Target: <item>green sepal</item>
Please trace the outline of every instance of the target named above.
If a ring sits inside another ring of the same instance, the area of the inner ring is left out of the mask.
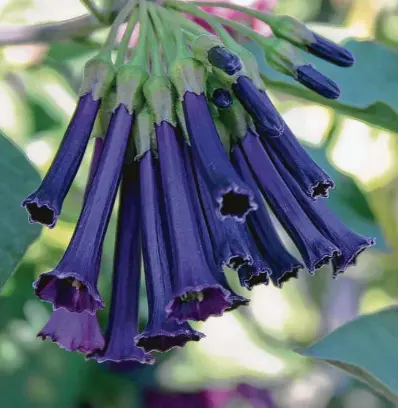
[[[143,90],[143,86],[149,77],[147,72],[139,66],[129,64],[125,64],[119,68],[116,74],[116,98],[115,109],[121,104],[124,104],[130,113],[131,114],[140,110],[144,101]]]
[[[219,117],[214,117],[213,120],[217,130],[217,132],[226,152],[227,152],[228,156],[230,154],[231,144],[231,135],[226,125],[221,121]]]
[[[179,126],[182,131],[184,138],[189,145],[191,145],[189,136],[186,124],[183,108],[181,101],[177,101],[176,104],[176,113]]]
[[[273,20],[272,26],[272,30],[275,36],[284,39],[293,44],[300,47],[304,47],[308,45],[316,42],[315,37],[311,30],[306,27],[306,25],[294,18],[289,16],[276,16]]]
[[[231,87],[227,84],[223,83],[219,78],[212,73],[211,72],[208,76],[206,90],[207,99],[210,101],[212,100],[212,97],[214,90],[221,88],[226,90],[231,91]]]
[[[205,66],[200,62],[193,58],[183,58],[181,59],[177,59],[172,65],[169,71],[169,76],[177,91],[179,99],[182,101],[186,92],[191,92],[199,95],[205,92],[206,78],[207,75]]]
[[[137,115],[134,123],[133,130],[133,134],[135,150],[135,155],[134,160],[140,160],[145,153],[151,150],[157,155],[157,147],[155,133],[154,123],[154,118],[148,106],[146,104]]]
[[[175,127],[176,125],[176,120],[174,110],[174,99],[172,83],[169,79],[163,76],[151,76],[146,82],[143,88],[144,95],[147,103],[157,125],[159,125],[162,121],[167,121]]]
[[[248,122],[248,116],[244,108],[236,98],[233,98],[233,103],[230,108],[224,109],[219,111],[220,118],[224,125],[228,127],[232,141],[233,145],[238,143],[243,140],[246,135],[247,131],[250,126]]]
[[[217,36],[209,34],[203,34],[199,36],[192,42],[191,47],[195,57],[197,59],[206,65],[210,65],[208,59],[208,51],[214,47],[225,47],[221,40]]]
[[[244,64],[246,74],[253,82],[256,87],[261,90],[265,90],[265,86],[263,81],[260,75],[258,63],[256,57],[248,50],[242,47],[239,53],[239,55],[242,60]]]
[[[89,93],[91,93],[94,100],[102,99],[107,93],[110,88],[115,77],[115,68],[112,59],[99,55],[91,59],[85,64],[82,83],[79,92],[79,96],[83,96]]]
[[[282,39],[274,39],[269,42],[269,45],[265,50],[265,54],[267,62],[272,68],[283,74],[290,76],[294,78],[297,76],[297,66],[305,65],[305,61],[296,53],[295,47],[288,42]]]

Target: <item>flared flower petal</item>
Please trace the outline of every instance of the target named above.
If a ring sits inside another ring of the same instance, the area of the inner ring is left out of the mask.
[[[345,226],[338,217],[333,214],[322,201],[318,200],[314,202],[304,194],[294,179],[276,155],[270,150],[270,156],[276,168],[293,194],[300,205],[304,210],[315,226],[324,236],[337,246],[341,253],[333,262],[334,275],[344,272],[349,266],[355,264],[357,256],[366,249],[375,244],[375,240],[371,238],[365,237],[354,232]]]
[[[134,340],[138,333],[139,294],[141,269],[140,238],[140,232],[139,177],[138,164],[135,162],[131,164],[126,164],[123,171],[123,177],[121,185],[121,192],[116,239],[114,263],[114,271],[111,304],[106,337],[106,343],[104,349],[88,357],[94,358],[99,362],[111,361],[115,362],[130,361],[135,361],[145,364],[153,364],[155,359],[149,354],[145,353],[143,349],[136,346]]]
[[[340,90],[336,83],[329,78],[325,76],[310,65],[302,65],[297,67],[297,81],[304,85],[304,86],[329,99],[335,99],[339,98],[340,94]]]
[[[243,222],[246,216],[250,211],[255,210],[257,206],[253,199],[253,194],[239,178],[232,166],[221,142],[209,110],[204,94],[197,95],[191,92],[186,92],[183,101],[183,107],[187,129],[192,145],[193,153],[198,159],[214,200],[218,206],[218,212],[221,219],[232,217],[237,220]]]
[[[80,98],[70,123],[55,157],[46,175],[38,189],[27,197],[22,203],[22,206],[26,208],[29,214],[29,221],[32,223],[40,223],[53,229],[61,212],[63,202],[70,188],[82,161],[98,111],[101,103],[101,99],[94,100],[92,94],[88,93]]]
[[[52,302],[55,308],[63,307],[72,312],[81,312],[86,310],[92,313],[105,306],[97,289],[97,284],[99,268],[97,266],[101,256],[102,245],[105,235],[114,203],[119,182],[122,164],[133,121],[133,117],[124,106],[120,105],[114,113],[106,136],[101,159],[87,194],[82,211],[70,243],[62,259],[53,271],[40,275],[34,286],[36,295],[43,300]]]
[[[249,78],[245,76],[240,76],[235,84],[232,85],[233,92],[245,109],[251,116],[258,132],[266,137],[278,137],[282,135],[284,130],[285,124],[283,120],[266,93],[259,90]]]
[[[334,188],[335,184],[328,174],[317,165],[307,152],[301,145],[289,127],[286,124],[283,136],[277,139],[270,139],[262,138],[262,141],[267,148],[271,148],[286,167],[307,195],[315,199],[320,196],[324,197],[328,197],[330,189]]]
[[[229,294],[214,278],[202,244],[192,206],[192,202],[188,183],[194,180],[187,180],[182,152],[174,128],[167,122],[163,121],[160,125],[156,125],[157,146],[159,155],[163,190],[165,198],[166,210],[172,248],[172,267],[173,299],[167,306],[167,315],[179,321],[192,320],[205,320],[212,315],[221,315],[230,305],[228,298]]]
[[[311,274],[340,255],[339,249],[319,232],[300,206],[280,175],[279,175],[267,153],[262,146],[260,140],[255,134],[248,132],[240,147],[241,148],[265,198],[278,219],[299,250],[307,268]]]
[[[283,283],[292,278],[296,278],[300,269],[305,266],[300,262],[287,251],[280,238],[277,232],[262,198],[260,193],[255,189],[257,186],[251,170],[241,149],[236,147],[231,154],[231,159],[235,167],[241,176],[250,187],[257,193],[256,200],[259,204],[259,209],[248,217],[248,224],[254,239],[263,259],[266,260],[270,270],[270,277],[272,281],[276,286],[281,287]],[[251,266],[240,267],[239,274],[241,284],[249,289],[255,285],[268,282],[267,276],[260,274]]]
[[[354,56],[345,48],[315,33],[313,33],[315,40],[315,42],[307,45],[307,51],[314,55],[332,63],[338,66],[345,67],[349,67],[353,65],[355,61]]]
[[[218,255],[213,246],[214,239],[211,238],[211,221],[206,215],[203,201],[200,196],[199,177],[204,184],[203,179],[193,157],[191,149],[187,144],[184,144],[182,149],[187,177],[195,182],[189,183],[194,213],[195,214],[200,236],[202,245],[204,249],[206,257],[211,267],[212,274],[216,281],[228,292],[231,305],[226,311],[234,310],[240,306],[249,304],[249,300],[235,293],[230,287],[223,271],[222,266],[226,261],[218,262]],[[220,221],[215,215],[212,204],[211,197],[208,202],[211,208],[210,215],[211,219],[222,227],[222,224],[230,222],[236,225],[242,226],[232,220]],[[209,193],[207,187],[205,187],[207,193]]]
[[[170,270],[167,247],[165,241],[170,239],[167,229],[167,223],[161,189],[161,182],[158,164],[149,150],[140,160],[140,174],[142,237],[143,256],[145,271],[149,316],[145,330],[135,339],[137,345],[147,351],[159,351],[164,352],[176,347],[182,347],[189,341],[199,341],[204,335],[192,329],[187,322],[180,323],[175,320],[166,318],[166,307],[172,298],[172,292]]]
[[[48,339],[57,344],[68,351],[78,351],[85,354],[96,352],[104,347],[104,339],[99,326],[97,316],[87,312],[77,313],[73,313],[62,308],[52,312],[48,322],[38,334],[43,340]]]

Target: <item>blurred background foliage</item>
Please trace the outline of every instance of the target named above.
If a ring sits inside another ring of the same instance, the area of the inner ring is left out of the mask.
[[[24,408],[128,408],[146,406],[144,390],[182,394],[209,390],[208,408],[218,408],[211,392],[233,392],[229,407],[272,407],[264,398],[263,405],[254,405],[237,390],[250,383],[254,390],[268,390],[277,407],[336,408],[381,408],[393,406],[367,387],[336,369],[301,356],[292,350],[304,347],[360,314],[374,312],[398,302],[398,276],[396,269],[398,258],[398,187],[397,146],[398,118],[398,53],[393,48],[398,48],[398,0],[278,0],[275,13],[292,15],[310,24],[315,30],[336,41],[352,38],[363,40],[376,38],[379,44],[351,41],[347,44],[359,61],[353,70],[336,70],[316,61],[317,65],[341,85],[343,98],[330,106],[264,65],[262,69],[276,105],[295,133],[311,151],[314,157],[333,177],[337,185],[328,204],[355,231],[378,238],[376,248],[360,257],[359,264],[335,281],[326,267],[313,278],[303,273],[299,280],[290,282],[281,290],[270,287],[259,287],[244,295],[252,299],[249,307],[197,325],[208,336],[199,342],[157,357],[157,365],[148,368],[132,365],[98,365],[36,338],[36,334],[46,322],[50,312],[49,306],[34,298],[31,283],[39,273],[49,270],[56,264],[68,243],[80,210],[90,156],[89,151],[66,202],[56,230],[45,229],[28,251],[0,295],[0,406]],[[59,43],[0,47],[0,130],[22,149],[41,176],[46,172],[74,109],[83,64],[98,48],[105,32],[101,30],[90,37]],[[0,0],[0,21],[2,27],[68,19],[87,12],[78,0]],[[25,164],[21,154],[8,159],[10,166],[20,170],[0,175],[13,179],[13,191],[2,191],[2,211],[13,224],[15,235],[29,234],[28,242],[11,251],[20,253],[40,231],[27,223],[27,216],[18,204],[39,180],[36,171]],[[100,286],[106,298],[111,281],[114,220],[108,232]],[[16,263],[6,248],[0,258],[0,280]],[[6,227],[2,225],[0,242],[10,239]],[[146,319],[146,300],[142,294],[142,324]],[[1,144],[2,166],[9,141]],[[170,401],[152,406],[178,406]],[[100,312],[100,319],[106,320],[106,312]],[[94,133],[103,132],[99,124]]]

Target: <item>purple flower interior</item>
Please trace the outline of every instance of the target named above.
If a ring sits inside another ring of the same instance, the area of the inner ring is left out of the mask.
[[[229,215],[236,218],[243,219],[248,212],[251,207],[249,196],[244,194],[233,192],[235,191],[230,191],[223,195],[221,204],[220,205],[220,212],[224,217]]]
[[[90,286],[92,285],[79,281],[73,273],[67,274],[57,274],[57,271],[46,274],[42,274],[34,284],[35,294],[41,299],[52,303],[55,309],[63,307],[69,311],[79,313],[85,311],[92,313],[99,309],[104,308],[104,304],[97,290]]]
[[[220,316],[226,310],[230,308],[231,302],[229,299],[229,293],[219,285],[216,284],[202,289],[193,288],[192,290],[187,290],[182,294],[174,298],[167,307],[168,318],[173,318],[180,322],[188,320],[204,321],[211,316]]]
[[[54,209],[45,204],[41,205],[34,201],[30,201],[28,198],[23,204],[26,208],[29,214],[29,221],[32,223],[38,223],[46,225],[52,227],[55,225],[56,217]]]

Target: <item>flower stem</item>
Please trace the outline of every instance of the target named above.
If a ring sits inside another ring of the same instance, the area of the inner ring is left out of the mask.
[[[116,18],[111,27],[110,32],[104,45],[101,51],[100,50],[100,55],[107,57],[111,57],[112,51],[117,40],[117,36],[120,25],[127,19],[136,4],[136,0],[129,0],[127,3],[119,13]]]
[[[262,12],[255,10],[242,6],[240,6],[234,3],[222,2],[214,2],[198,1],[192,2],[198,6],[206,6],[215,7],[226,8],[238,11],[248,15],[262,21],[267,24],[271,26],[275,23],[276,19],[273,15]]]
[[[94,0],[81,0],[81,2],[88,10],[100,23],[105,24],[107,23],[106,19],[98,7],[93,1]]]
[[[140,27],[138,43],[136,47],[136,51],[129,63],[132,65],[136,65],[138,66],[147,68],[147,45],[148,25],[149,21],[148,16],[147,0],[139,0],[139,19]]]
[[[129,46],[130,39],[135,27],[138,20],[138,10],[135,8],[131,15],[124,34],[119,47],[116,59],[116,63],[115,64],[117,68],[124,64],[124,63]]]
[[[155,27],[153,23],[153,21],[150,25],[148,32],[148,45],[150,50],[152,75],[157,76],[164,76],[164,71],[162,63],[160,58],[159,51],[159,44],[157,41],[155,33]]]

